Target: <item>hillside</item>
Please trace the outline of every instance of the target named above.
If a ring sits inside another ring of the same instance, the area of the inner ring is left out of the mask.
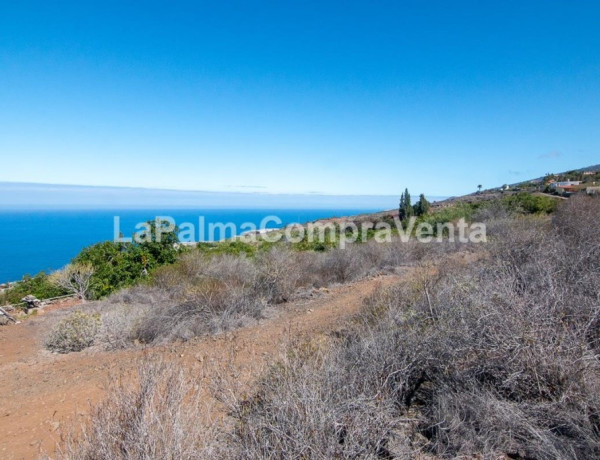
[[[143,347],[130,350],[108,351],[93,349],[80,353],[64,355],[46,353],[41,346],[50,325],[79,307],[72,306],[49,312],[14,327],[0,329],[2,389],[0,403],[3,411],[0,415],[0,456],[4,459],[34,458],[43,453],[57,456],[56,445],[64,434],[91,415],[94,406],[105,397],[111,386],[110,377],[132,372],[139,361],[150,355],[190,370],[196,375],[204,375],[203,380],[207,382],[217,378],[216,370],[242,376],[245,386],[254,383],[269,365],[280,359],[287,342],[308,337],[318,340],[338,329],[347,318],[358,311],[363,300],[376,288],[388,286],[401,279],[397,274],[371,278],[328,290],[315,291],[309,297],[292,302],[279,314],[237,331],[177,344],[168,344],[150,349]],[[224,418],[225,412],[208,394],[204,403],[214,406],[215,417]]]
[[[600,164],[572,170],[566,171],[559,173],[550,173],[546,176],[530,179],[515,183],[501,185],[480,191],[465,195],[432,202],[432,207],[435,209],[445,208],[460,203],[473,204],[490,202],[523,192],[538,195],[543,194],[558,199],[562,198],[555,194],[548,194],[547,183],[552,180],[557,181],[579,180],[586,184],[596,186],[600,183]],[[381,215],[388,214],[393,215],[397,215],[397,210],[393,209],[379,214]]]
[[[566,200],[539,194],[508,193],[486,202],[450,202],[419,217],[421,223],[451,223],[459,218],[485,223],[488,237],[484,242],[454,240],[448,231],[425,243],[415,234],[404,242],[395,232],[388,241],[371,231],[364,242],[338,247],[328,240],[319,245],[305,241],[224,241],[172,254],[173,246],[140,248],[168,250],[175,260],[155,268],[149,277],[85,303],[56,305],[20,316],[21,323],[0,327],[0,370],[2,374],[0,449],[2,458],[30,458],[47,453],[53,458],[329,458],[598,458],[600,450],[596,413],[600,413],[600,368],[597,359],[599,328],[597,298],[600,276],[600,244],[596,230],[600,212],[600,199],[582,194]],[[388,213],[350,217],[355,222],[376,217],[386,223]],[[103,259],[97,259],[99,273],[104,277]]]

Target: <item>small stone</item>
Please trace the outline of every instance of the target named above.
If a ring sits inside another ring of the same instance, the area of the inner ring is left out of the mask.
[[[21,302],[23,302],[26,304],[26,308],[29,309],[38,308],[42,306],[42,302],[34,296],[32,295],[28,295],[21,299]]]

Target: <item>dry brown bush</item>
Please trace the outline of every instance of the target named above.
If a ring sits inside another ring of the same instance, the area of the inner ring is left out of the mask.
[[[186,376],[180,368],[164,361],[146,359],[138,363],[136,374],[116,379],[109,392],[109,397],[94,410],[89,421],[76,436],[68,435],[65,443],[61,447],[61,458],[84,460],[169,459],[200,459],[218,456],[218,436],[214,430],[208,428],[211,411],[202,400],[200,389],[196,381]]]
[[[485,458],[579,459],[600,458],[600,268],[598,223],[600,216],[598,201],[572,200],[558,210],[553,222],[539,218],[501,218],[490,221],[494,229],[487,256],[468,266],[439,271],[433,262],[459,247],[451,244],[433,245],[384,246],[352,245],[344,253],[302,254],[285,251],[263,254],[256,262],[219,258],[209,261],[190,256],[179,273],[185,273],[185,302],[179,301],[176,277],[165,276],[158,293],[128,291],[110,300],[116,305],[138,305],[162,299],[165,321],[143,326],[150,342],[212,331],[211,321],[225,321],[223,328],[248,315],[260,314],[263,307],[244,303],[253,300],[284,301],[297,285],[346,281],[399,262],[417,264],[413,279],[387,290],[375,291],[348,329],[331,338],[331,348],[315,347],[312,343],[292,345],[285,360],[272,367],[260,382],[253,397],[231,402],[231,413],[237,421],[235,431],[226,436],[198,432],[194,421],[200,412],[192,394],[176,375],[158,378],[165,371],[153,366],[140,370],[140,385],[132,389],[117,389],[113,397],[95,413],[93,423],[79,442],[68,445],[68,458],[194,458],[217,455],[225,458],[412,458],[422,454],[446,458],[479,456]]]
[[[344,249],[332,249],[326,252],[294,251],[285,244],[276,246],[267,251],[260,251],[254,256],[221,254],[217,255],[194,251],[182,255],[178,263],[158,268],[148,282],[115,293],[108,298],[85,308],[102,315],[102,329],[97,341],[110,348],[123,348],[137,343],[154,344],[177,339],[186,340],[199,335],[214,333],[240,327],[265,316],[265,308],[287,302],[301,291],[351,281],[383,272],[393,272],[397,267],[423,260],[436,260],[451,252],[465,250],[468,246],[445,243],[420,244],[415,241],[403,243],[398,240],[388,243],[371,242],[350,244]]]
[[[302,272],[304,267],[298,253],[284,248],[274,248],[269,251],[262,253],[257,256],[256,265],[258,275],[255,282],[254,289],[255,294],[264,298],[271,303],[280,303],[288,301],[299,286],[303,274]]]
[[[383,244],[372,242],[350,245],[345,249],[333,249],[325,253],[293,251],[282,245],[260,253],[253,259],[244,256],[226,255],[209,256],[199,252],[184,254],[178,263],[160,268],[154,275],[152,285],[141,285],[118,292],[96,305],[95,310],[101,313],[103,321],[102,341],[112,348],[130,347],[133,343],[154,344],[177,339],[186,340],[199,335],[215,333],[239,327],[262,317],[267,306],[288,302],[300,288],[320,287],[350,281],[407,263],[413,258],[424,257],[435,248],[437,254],[448,249],[431,246],[416,253],[414,243],[403,244],[398,242]]]
[[[373,295],[354,325],[323,355],[310,355],[285,361],[267,377],[256,397],[238,405],[239,426],[231,450],[238,455],[256,458],[376,456],[409,457],[423,451],[445,458],[469,456],[553,459],[560,458],[588,459],[600,457],[600,364],[598,344],[600,321],[600,258],[595,257],[600,235],[588,223],[599,222],[600,207],[593,201],[572,202],[558,211],[553,227],[545,219],[504,219],[489,247],[489,256],[468,267],[440,273],[424,265],[413,281]],[[573,220],[589,225],[573,225]]]
[[[80,351],[92,345],[96,338],[101,322],[99,314],[91,314],[80,311],[75,311],[69,316],[57,323],[45,340],[45,345],[49,350],[60,353],[66,353]]]
[[[227,458],[379,458],[389,456],[391,451],[408,453],[401,431],[401,422],[395,415],[395,410],[390,398],[383,398],[372,392],[364,391],[365,383],[361,379],[363,375],[344,371],[336,354],[328,353],[323,354],[309,343],[297,346],[289,352],[285,361],[273,367],[261,382],[259,391],[250,399],[242,401],[231,407],[233,416],[239,420],[236,431],[224,447]]]

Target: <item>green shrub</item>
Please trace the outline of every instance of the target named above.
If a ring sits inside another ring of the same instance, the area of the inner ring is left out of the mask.
[[[441,209],[423,216],[421,216],[419,222],[427,223],[433,226],[434,230],[436,230],[438,224],[443,224],[451,222],[455,222],[461,219],[465,219],[466,221],[470,221],[475,213],[482,205],[474,203],[456,203],[456,204]]]
[[[525,214],[550,214],[555,211],[559,200],[547,196],[535,195],[527,193],[517,193],[519,194],[509,196],[504,198],[503,201],[509,211]]]
[[[46,274],[43,271],[34,276],[25,275],[21,281],[13,287],[6,291],[0,298],[0,304],[18,304],[24,296],[31,294],[40,299],[43,299],[60,296],[68,293],[65,289],[58,287],[51,282]]]
[[[72,264],[90,265],[94,268],[94,273],[91,279],[90,298],[95,299],[101,298],[121,288],[130,286],[146,278],[152,271],[161,266],[174,263],[179,254],[186,249],[176,246],[177,240],[175,234],[171,237],[163,237],[162,242],[152,241],[140,243],[117,243],[109,241],[95,244],[84,249],[73,259]]]
[[[79,311],[73,312],[73,314],[59,322],[48,337],[45,344],[49,350],[60,353],[67,353],[75,351],[80,351],[92,345],[101,324],[100,316],[98,313],[94,314],[90,314]]]
[[[304,239],[299,242],[292,245],[293,249],[299,251],[305,251],[324,252],[336,246],[334,242],[330,240],[322,242],[320,241],[315,241],[309,242],[308,239]]]
[[[296,242],[291,245],[294,250],[299,251],[307,251],[324,252],[332,248],[336,247],[337,243],[335,243],[339,240],[340,228],[338,224],[336,224],[334,229],[326,227],[323,230],[323,241],[318,241],[322,238],[318,238],[312,241],[309,240],[309,232],[305,231],[301,240]],[[315,231],[315,236],[319,235],[319,233]]]
[[[256,246],[240,240],[232,240],[234,241],[214,242],[201,242],[197,244],[197,248],[202,252],[210,254],[224,254],[237,255],[244,254],[248,256],[253,256],[256,251]]]

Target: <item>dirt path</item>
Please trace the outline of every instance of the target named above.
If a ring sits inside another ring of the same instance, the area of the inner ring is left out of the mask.
[[[258,324],[217,336],[200,338],[184,343],[151,348],[109,352],[87,351],[65,355],[55,355],[44,350],[41,341],[51,313],[11,326],[0,328],[0,459],[35,459],[42,453],[53,454],[61,431],[85,419],[91,409],[104,395],[111,376],[130,369],[142,354],[162,354],[175,363],[207,372],[207,363],[227,362],[232,373],[243,382],[249,382],[258,377],[266,366],[277,359],[281,351],[290,339],[332,331],[342,328],[345,320],[359,309],[363,301],[377,286],[387,286],[399,280],[398,275],[385,275],[323,290],[310,299],[294,301],[282,307],[284,311],[272,319],[264,320]]]

